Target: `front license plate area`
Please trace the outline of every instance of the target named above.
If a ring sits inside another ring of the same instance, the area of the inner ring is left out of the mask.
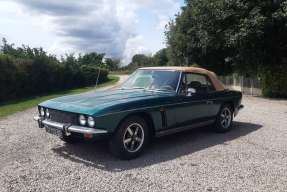
[[[52,127],[46,126],[45,127],[46,132],[56,136],[61,137],[62,135],[62,131],[58,129]]]

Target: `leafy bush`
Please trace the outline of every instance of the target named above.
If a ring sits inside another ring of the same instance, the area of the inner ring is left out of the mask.
[[[262,80],[262,89],[263,95],[267,97],[287,98],[287,70],[282,67],[282,69],[271,69],[267,70],[263,73]]]
[[[83,79],[85,85],[86,84],[96,84],[98,79],[98,83],[99,83],[103,82],[107,80],[108,71],[104,69],[99,68],[92,66],[86,65],[82,65],[80,69],[81,71],[81,75]]]
[[[88,86],[96,84],[97,78],[99,83],[106,81],[108,74],[108,70],[100,68],[105,66],[101,58],[103,55],[94,53],[86,54],[82,57],[76,58],[72,55],[69,55],[59,61],[55,56],[48,55],[41,49],[34,48],[32,49],[28,47],[16,48],[4,41],[4,45],[0,51],[0,103],[10,100],[31,96],[39,95],[59,90],[84,86]]]

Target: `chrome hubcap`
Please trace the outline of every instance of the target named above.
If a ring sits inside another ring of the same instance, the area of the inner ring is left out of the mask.
[[[136,123],[131,123],[133,124],[129,125],[125,131],[123,139],[123,143],[126,150],[130,152],[136,152],[140,149],[143,144],[144,140],[144,133],[143,128],[140,124]]]
[[[230,125],[232,120],[232,114],[229,108],[224,108],[220,116],[221,118],[220,120],[222,127],[226,129],[229,128]]]

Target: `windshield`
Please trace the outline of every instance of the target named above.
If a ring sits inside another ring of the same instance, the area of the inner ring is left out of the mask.
[[[180,72],[176,71],[170,71],[150,70],[144,70],[138,69],[140,70],[135,71],[122,86],[123,89],[145,89],[149,90],[170,91],[176,91],[177,86],[179,80]]]

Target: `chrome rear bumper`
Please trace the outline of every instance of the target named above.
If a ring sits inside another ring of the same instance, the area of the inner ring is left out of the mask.
[[[41,118],[42,117],[36,116],[35,115],[34,120],[38,122],[39,126],[39,128],[42,128],[46,126],[51,127],[58,129],[62,131],[67,135],[74,132],[74,133],[89,134],[94,134],[92,135],[101,134],[105,134],[109,133],[105,130],[98,129],[94,128],[90,128],[79,126],[69,124],[65,124],[56,122]]]
[[[240,110],[242,110],[244,107],[245,106],[241,104],[235,109],[234,114],[234,116],[237,116]]]

